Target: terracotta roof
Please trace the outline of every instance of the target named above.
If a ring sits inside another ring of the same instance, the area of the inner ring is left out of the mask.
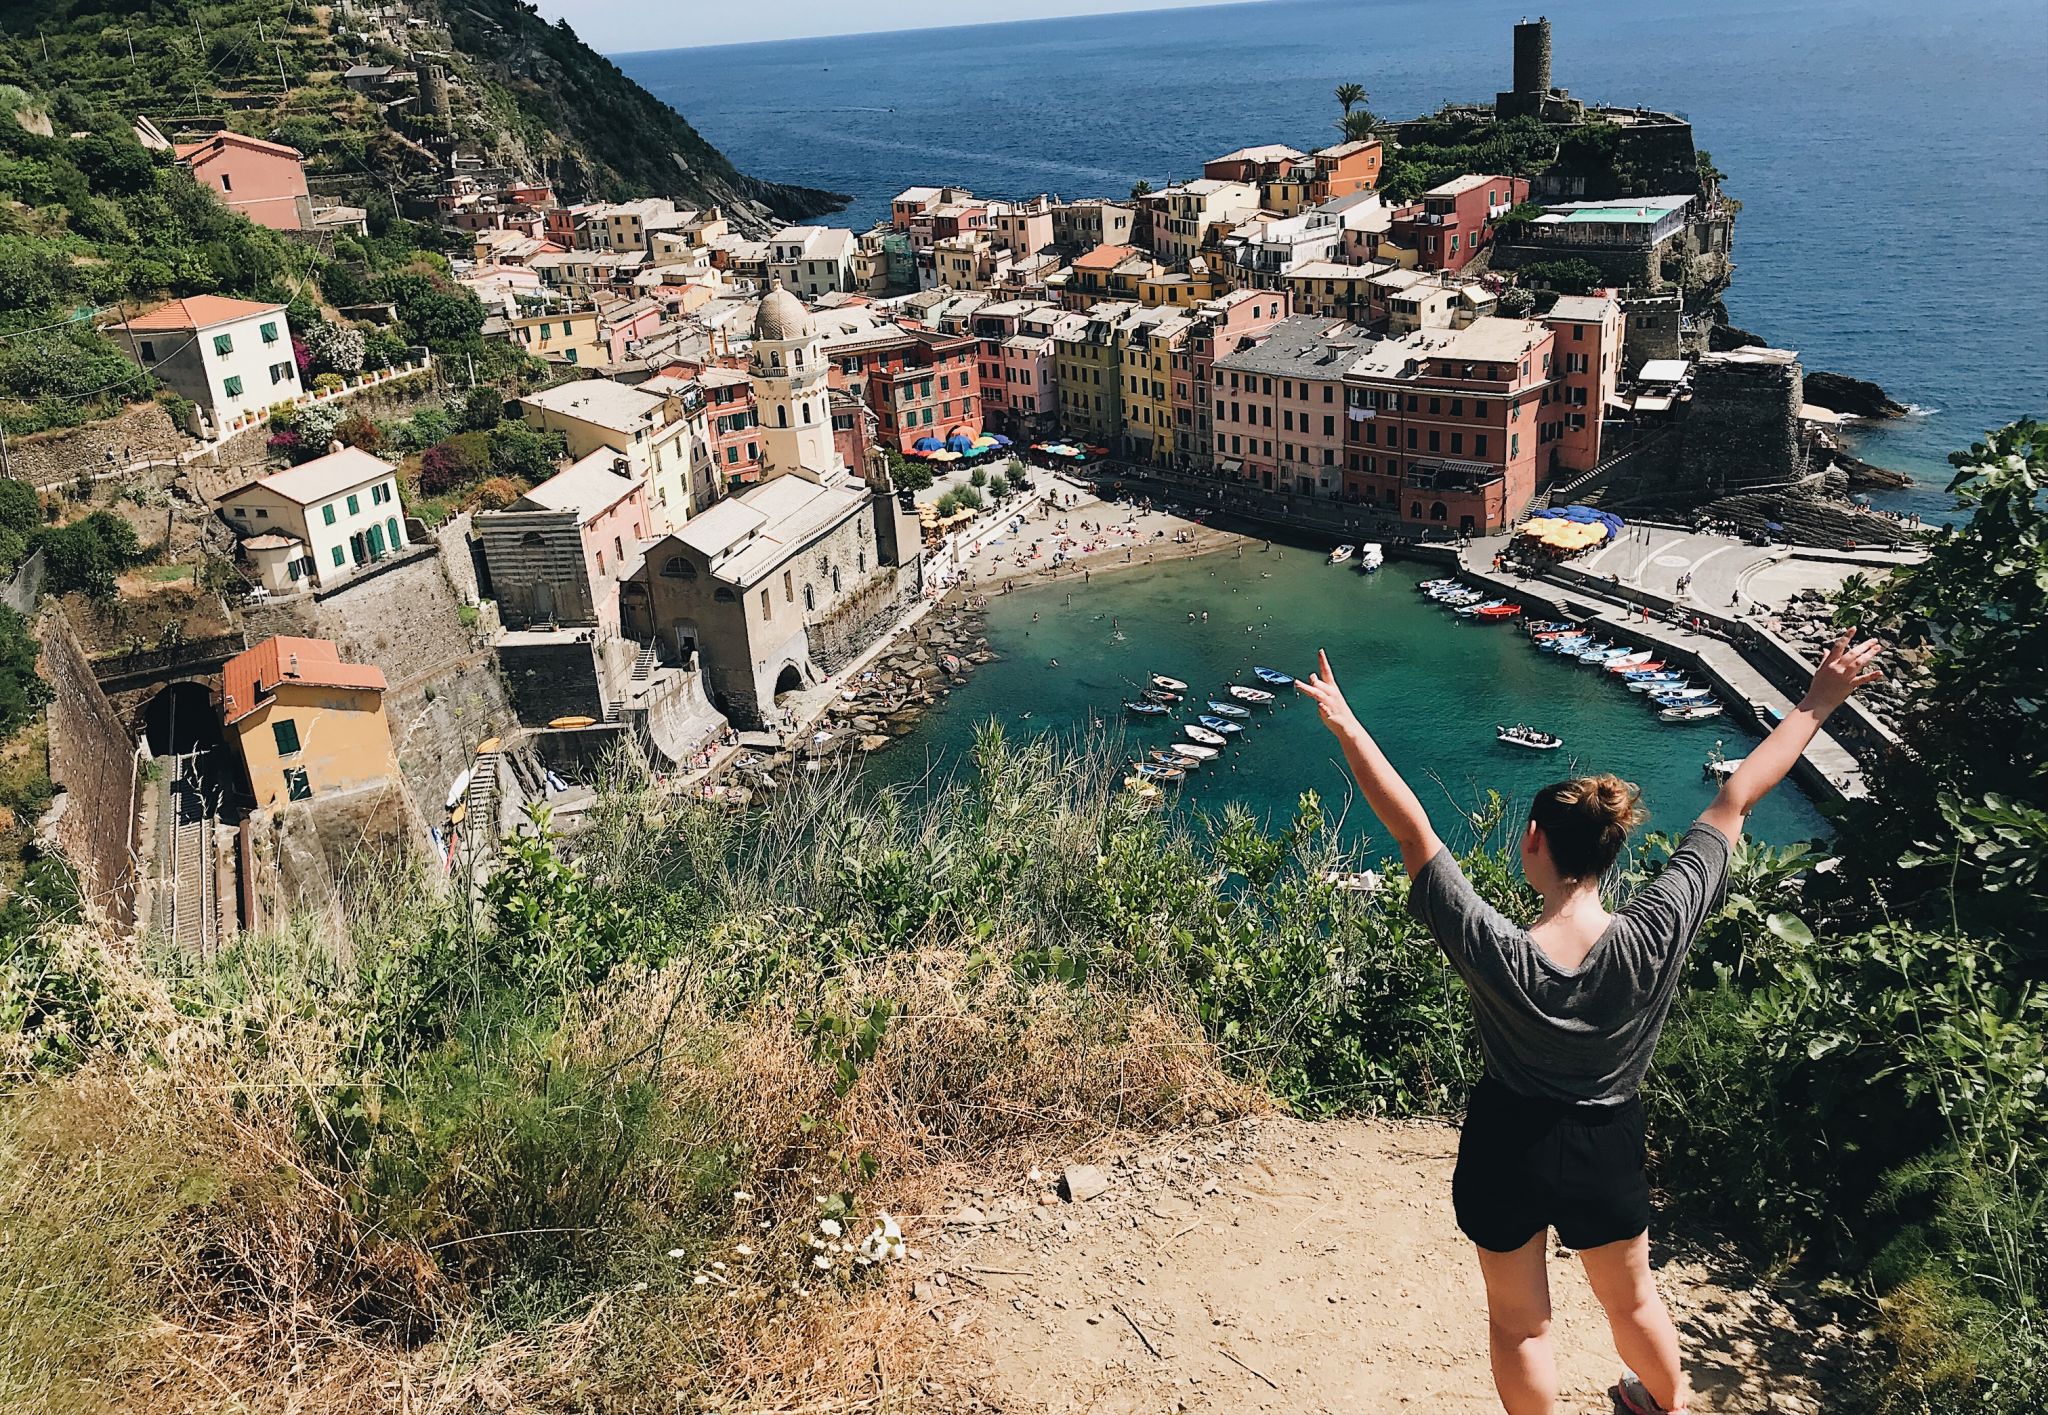
[[[179,161],[187,160],[204,150],[232,143],[236,145],[297,160],[303,160],[300,151],[292,147],[239,133],[223,130],[204,140],[176,145],[173,153]]]
[[[172,301],[128,322],[128,329],[140,332],[199,330],[240,319],[284,311],[283,304],[257,302],[210,295],[200,295]]]
[[[223,721],[229,725],[266,704],[279,682],[290,681],[320,687],[385,691],[388,681],[379,667],[342,662],[334,643],[321,639],[275,636],[230,659],[223,667]]]
[[[1105,243],[1074,259],[1072,263],[1074,269],[1112,269],[1138,252],[1135,246]]]

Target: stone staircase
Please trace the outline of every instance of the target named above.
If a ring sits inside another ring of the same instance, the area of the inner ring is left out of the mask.
[[[210,955],[218,939],[218,917],[213,842],[214,822],[194,779],[195,771],[189,758],[175,758],[168,797],[172,816],[169,856],[170,910],[166,928],[173,945],[202,956]]]
[[[656,646],[650,642],[641,646],[633,665],[631,673],[631,681],[637,684],[646,682],[652,674],[657,662]],[[608,712],[607,720],[611,720]]]
[[[463,829],[473,857],[482,860],[494,854],[498,843],[499,768],[500,752],[486,751],[477,754],[465,797]]]

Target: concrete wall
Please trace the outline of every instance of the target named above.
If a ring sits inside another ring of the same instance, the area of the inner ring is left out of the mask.
[[[120,928],[133,923],[135,880],[137,748],[93,676],[81,645],[61,612],[51,608],[39,620],[35,628],[42,647],[40,671],[54,691],[47,713],[50,780],[64,795],[55,828],[55,846],[78,873],[82,893]]]
[[[497,656],[503,681],[520,721],[537,725],[567,716],[587,716],[602,721],[605,715],[591,630],[563,632],[533,643],[534,635],[522,635],[520,643],[500,642]]]
[[[253,930],[276,926],[295,915],[310,913],[325,925],[318,931],[341,957],[348,952],[350,936],[348,902],[358,884],[371,874],[423,856],[430,846],[425,821],[402,787],[384,781],[348,792],[253,812],[247,822],[248,856],[242,896],[249,907],[244,927]]]
[[[577,512],[572,510],[482,512],[474,520],[483,547],[492,596],[498,603],[503,623],[515,629],[537,624],[590,625],[600,618],[586,564],[585,546]]]

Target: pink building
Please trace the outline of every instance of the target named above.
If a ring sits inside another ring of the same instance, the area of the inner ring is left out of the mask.
[[[598,303],[598,340],[609,362],[615,365],[624,363],[635,346],[661,329],[663,324],[663,309],[653,298],[641,297],[628,301],[607,301],[600,299]]]
[[[1552,398],[1541,411],[1546,425],[1547,465],[1551,472],[1588,472],[1600,463],[1604,410],[1614,399],[1620,375],[1625,316],[1613,291],[1598,290],[1584,296],[1561,296],[1544,318],[1553,335],[1553,365],[1559,381],[1548,390]]]
[[[1421,268],[1434,271],[1454,271],[1460,269],[1491,243],[1495,221],[1528,196],[1529,184],[1526,179],[1501,176],[1466,175],[1425,191],[1420,202],[1397,210],[1388,229],[1393,243],[1417,250]]]
[[[473,522],[484,547],[492,590],[507,628],[538,624],[596,624],[603,639],[618,634],[618,582],[638,564],[641,544],[648,538],[649,517],[644,480],[632,474],[623,455],[602,447],[530,490],[506,512],[479,512]]]
[[[752,381],[743,369],[711,365],[695,373],[694,378],[705,394],[707,427],[714,468],[727,481],[753,482],[759,479],[763,461]]]
[[[985,304],[972,313],[971,330],[979,344],[977,360],[986,426],[1023,443],[1053,434],[1056,425],[1058,408],[1052,330],[1062,311],[1048,302],[1021,300]]]
[[[1374,339],[1366,330],[1341,320],[1296,315],[1277,323],[1256,345],[1216,360],[1214,368],[1215,453],[1219,470],[1267,488],[1312,495],[1341,496],[1344,482],[1346,404],[1344,378],[1352,363]]]
[[[312,209],[300,152],[288,146],[224,130],[200,142],[180,144],[174,148],[175,158],[200,184],[216,192],[224,204],[259,224],[279,230],[303,230],[312,228]]]
[[[1018,256],[1032,255],[1054,244],[1052,210],[1046,198],[1041,196],[1026,202],[996,204],[992,210],[989,233],[994,244]]]
[[[1289,293],[1247,288],[1207,301],[1196,307],[1180,352],[1176,355],[1171,402],[1176,429],[1187,427],[1192,435],[1177,438],[1178,445],[1186,448],[1190,466],[1203,470],[1214,469],[1216,459],[1213,410],[1216,360],[1246,347],[1292,313]]]

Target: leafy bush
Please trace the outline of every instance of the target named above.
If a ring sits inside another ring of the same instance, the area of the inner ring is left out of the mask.
[[[1585,259],[1575,257],[1562,260],[1530,263],[1520,266],[1515,273],[1518,280],[1529,287],[1553,290],[1561,294],[1584,294],[1607,283],[1597,267]]]
[[[988,479],[987,488],[989,495],[999,501],[1010,493],[1010,482],[1000,473],[995,473]]]
[[[22,617],[10,608],[0,605],[0,739],[8,738],[49,700],[51,688],[35,671],[40,647]]]
[[[300,336],[312,360],[314,368],[324,374],[354,375],[365,367],[366,339],[361,330],[350,324],[321,322],[301,332]]]
[[[462,431],[490,431],[498,426],[505,416],[505,404],[503,396],[494,388],[487,385],[481,385],[467,391],[460,400],[450,400],[449,411]]]
[[[496,425],[488,433],[489,460],[492,468],[501,475],[537,482],[553,474],[558,462],[567,455],[565,436],[558,430],[539,430],[521,420],[507,420]]]
[[[408,419],[396,424],[391,431],[393,446],[401,452],[420,452],[453,435],[457,430],[454,419],[441,409],[423,408]]]
[[[969,485],[978,488],[986,486],[990,476],[984,467],[976,467],[970,472]]]
[[[346,380],[339,374],[329,372],[316,375],[311,386],[315,392],[328,393],[341,392],[346,386]]]
[[[96,511],[76,523],[45,533],[42,538],[47,590],[54,594],[78,591],[100,600],[111,600],[116,592],[116,576],[135,562],[138,552],[137,536],[130,522],[108,511]]]
[[[431,447],[422,455],[419,476],[420,490],[427,495],[436,496],[469,485],[490,471],[490,448],[488,436],[480,432],[463,432],[447,438]]]

